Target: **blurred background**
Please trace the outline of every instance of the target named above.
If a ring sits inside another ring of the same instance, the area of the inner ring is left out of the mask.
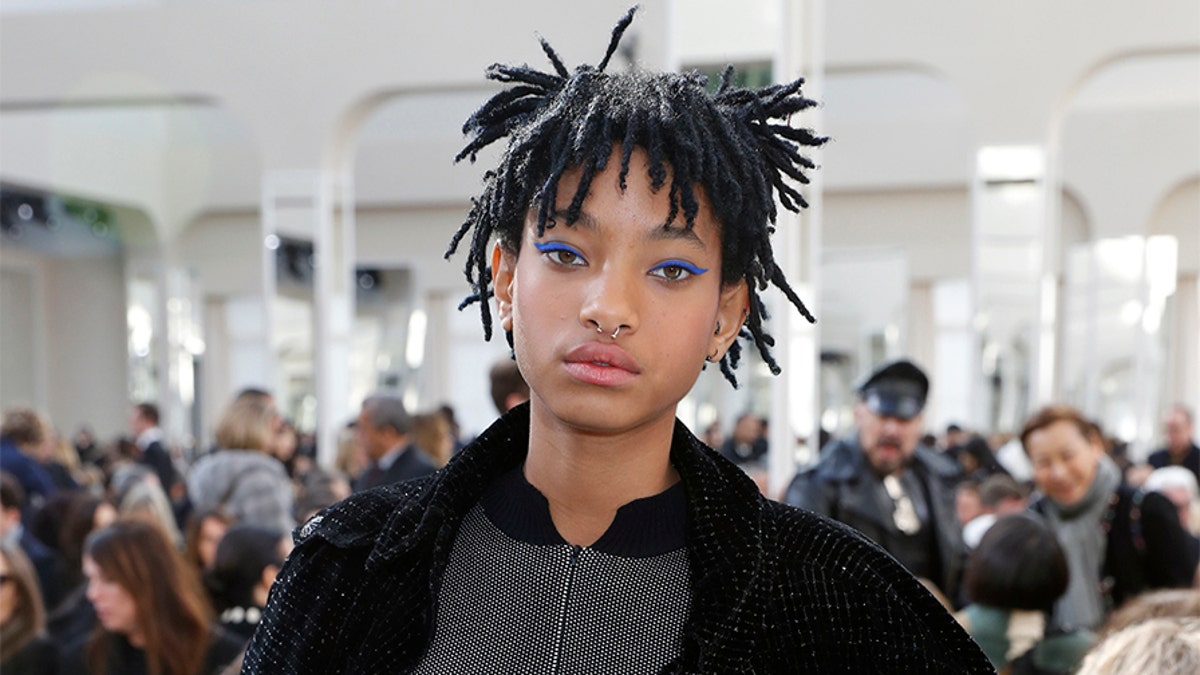
[[[207,447],[222,406],[242,386],[267,387],[297,428],[316,435],[319,456],[330,462],[336,435],[368,393],[381,388],[400,390],[410,411],[451,404],[465,436],[481,431],[497,414],[488,395],[487,368],[508,354],[502,338],[484,344],[477,309],[456,310],[467,291],[460,260],[441,257],[495,155],[454,166],[462,121],[492,92],[482,73],[491,62],[546,64],[535,37],[548,38],[569,65],[597,62],[629,0],[578,3],[364,0],[4,0],[0,5],[0,406],[33,405],[67,429],[86,422],[102,437],[123,431],[130,402],[157,401],[169,440],[184,448]],[[938,432],[951,422],[986,433],[1013,432],[1034,407],[1052,401],[1071,402],[1099,420],[1139,458],[1158,442],[1160,413],[1174,403],[1200,405],[1200,4],[1193,0],[1016,0],[966,3],[955,0],[646,0],[612,67],[695,69],[714,75],[733,62],[745,84],[758,86],[803,75],[822,107],[793,121],[829,134],[804,217],[780,219],[777,253],[820,323],[808,327],[778,304],[773,324],[785,372],[777,379],[752,359],[734,391],[713,371],[704,373],[678,414],[696,430],[752,412],[770,421],[770,440],[785,462],[805,460],[819,431],[845,431],[858,379],[880,360],[908,355],[928,370],[933,386],[925,424]]]

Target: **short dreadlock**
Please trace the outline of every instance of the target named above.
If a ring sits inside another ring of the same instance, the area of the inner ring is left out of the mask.
[[[781,371],[770,352],[775,340],[763,329],[768,313],[757,292],[773,283],[808,321],[816,322],[774,260],[770,239],[776,218],[775,194],[784,207],[796,213],[808,203],[784,178],[808,184],[804,170],[816,166],[798,151],[800,146],[819,146],[828,139],[785,123],[789,115],[817,105],[799,93],[804,79],[754,90],[733,86],[733,66],[726,66],[715,94],[706,92],[707,79],[699,73],[604,72],[634,14],[635,6],[615,25],[605,56],[597,66],[581,65],[571,74],[545,39],[539,41],[555,72],[550,74],[529,67],[494,64],[486,70],[487,78],[512,85],[491,98],[466,121],[462,130],[471,140],[454,160],[475,159],[479,150],[504,137],[510,140],[497,168],[486,173],[484,193],[472,201],[471,213],[451,241],[445,256],[449,258],[473,228],[464,272],[474,291],[459,307],[479,301],[485,339],[491,338],[489,243],[494,234],[505,249],[519,252],[526,214],[536,206],[538,235],[553,226],[558,182],[565,171],[579,166],[583,175],[565,216],[568,227],[576,222],[594,176],[605,168],[614,144],[621,144],[620,188],[625,189],[631,153],[637,146],[647,150],[652,190],[663,188],[670,168],[668,225],[682,209],[686,228],[693,227],[699,207],[693,185],[701,185],[721,227],[723,284],[745,280],[749,291],[749,315],[739,337],[753,341],[774,375]],[[719,363],[722,372],[733,385],[742,347],[736,340]]]

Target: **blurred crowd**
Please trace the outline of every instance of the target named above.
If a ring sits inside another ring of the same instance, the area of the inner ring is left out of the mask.
[[[59,434],[43,413],[18,407],[3,412],[0,480],[3,514],[0,524],[0,670],[4,673],[196,673],[237,672],[241,653],[260,620],[273,580],[292,547],[292,530],[320,510],[356,491],[433,472],[460,447],[453,412],[449,407],[410,416],[397,396],[377,393],[363,402],[360,414],[343,428],[334,467],[317,466],[313,438],[300,434],[279,413],[271,393],[247,388],[228,403],[216,426],[213,447],[185,452],[166,443],[155,404],[146,401],[130,407],[127,434],[103,444],[84,426],[71,439]]]
[[[269,590],[291,548],[292,529],[325,507],[356,492],[429,474],[447,462],[464,443],[449,406],[410,416],[399,398],[386,392],[369,396],[342,432],[334,467],[317,466],[312,438],[296,433],[267,391],[247,388],[230,401],[217,423],[213,447],[186,454],[166,443],[153,402],[130,407],[127,435],[103,444],[85,427],[67,439],[41,413],[27,409],[4,410],[2,428],[0,550],[0,670],[7,673],[236,673],[242,652],[262,616]],[[1018,434],[985,437],[956,425],[928,435],[921,415],[930,383],[919,367],[905,360],[880,367],[859,387],[854,429],[837,438],[822,434],[820,460],[800,470],[780,499],[841,521],[875,541],[908,568],[951,610],[1002,673],[1200,672],[1200,457],[1191,410],[1174,406],[1163,417],[1163,448],[1135,463],[1098,422],[1067,406],[1049,406],[1033,413]],[[717,423],[702,431],[702,439],[725,458],[760,477],[768,454],[766,419],[746,412],[726,434]],[[505,360],[491,371],[492,398],[499,413],[522,403],[530,394],[514,363]],[[1185,665],[1178,671],[1156,669],[1166,658]]]

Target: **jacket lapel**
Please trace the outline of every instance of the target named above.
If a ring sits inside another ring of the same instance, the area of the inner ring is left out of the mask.
[[[671,456],[672,463],[680,473],[688,498],[687,542],[692,569],[692,611],[684,631],[683,651],[677,664],[683,672],[729,672],[744,669],[754,653],[753,628],[761,625],[764,611],[763,590],[774,576],[773,558],[763,548],[765,522],[763,517],[764,503],[756,485],[740,470],[699,443],[681,423],[677,422]]]

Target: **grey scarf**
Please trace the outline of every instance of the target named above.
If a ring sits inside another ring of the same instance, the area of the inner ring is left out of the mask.
[[[1111,496],[1120,484],[1120,471],[1108,457],[1102,456],[1099,461],[1094,480],[1082,500],[1069,506],[1062,505],[1049,498],[1044,499],[1044,512],[1066,554],[1070,576],[1067,591],[1055,604],[1051,621],[1053,627],[1060,630],[1095,629],[1104,621],[1106,610],[1100,590],[1100,575],[1106,552],[1106,535],[1100,524],[1108,507]]]

